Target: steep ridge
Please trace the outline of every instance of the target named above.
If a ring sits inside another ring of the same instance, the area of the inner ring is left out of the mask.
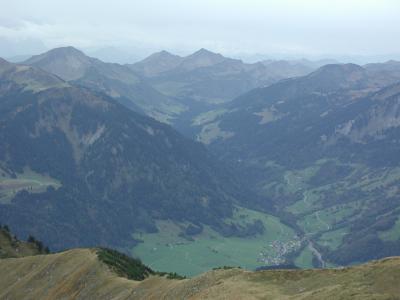
[[[305,59],[300,59],[298,60],[269,60],[261,61],[261,63],[267,66],[268,70],[277,77],[284,78],[289,78],[294,77],[303,76],[310,73],[315,70],[325,65],[330,64],[334,64],[338,61],[330,60],[322,60],[312,61]]]
[[[238,269],[222,269],[211,271],[191,279],[175,280],[160,276],[151,276],[141,281],[134,281],[119,277],[106,265],[99,261],[95,249],[76,249],[60,253],[27,257],[15,259],[0,259],[0,297],[6,299],[62,299],[66,298],[83,299],[225,299],[350,299],[399,299],[400,290],[398,284],[398,278],[400,274],[400,258],[389,258],[354,267],[341,269],[309,270],[284,270],[251,272]]]
[[[175,68],[182,62],[183,58],[177,55],[172,54],[164,50],[153,54],[143,60],[130,66],[133,70],[146,77],[152,77],[159,74],[170,70]]]
[[[67,81],[75,80],[82,77],[85,73],[92,63],[99,62],[98,60],[88,57],[81,51],[72,47],[63,47],[54,49],[42,54],[33,56],[24,62],[24,64],[33,66],[40,67],[50,73],[54,74]]]
[[[249,186],[265,199],[260,205],[277,214],[297,231],[303,241],[303,250],[292,257],[298,266],[319,266],[327,261],[335,265],[344,265],[398,254],[400,250],[399,221],[400,204],[397,186],[400,179],[398,155],[400,150],[399,139],[400,130],[399,111],[400,88],[392,76],[383,77],[354,64],[341,65],[327,65],[306,76],[282,81],[268,87],[254,90],[236,99],[218,111],[208,112],[196,125],[199,131],[198,138],[222,158],[237,166]],[[311,254],[306,241],[312,241],[315,251]]]
[[[155,90],[133,72],[128,67],[113,63],[106,63],[94,58],[87,56],[82,52],[72,47],[64,47],[54,49],[26,60],[23,64],[35,66],[56,75],[65,80],[106,94],[134,111],[138,111],[144,113],[162,121],[166,122],[177,113],[185,109],[183,106]]]
[[[186,70],[191,70],[199,68],[206,67],[218,64],[231,59],[226,58],[220,54],[216,53],[214,53],[203,48],[184,58],[179,66],[181,69]]]
[[[80,249],[55,254],[36,256],[30,256],[18,259],[5,259],[0,261],[2,276],[0,297],[4,299],[60,299],[73,297],[76,299],[104,299],[111,296],[115,299],[126,299],[131,292],[132,288],[136,286],[136,282],[115,276],[106,266],[99,263],[95,251],[96,250]]]
[[[383,84],[361,67],[353,64],[345,65],[328,65],[323,67],[307,76],[286,80],[262,89],[256,89],[236,99],[223,108],[224,113],[215,118],[201,124],[200,141],[205,137],[214,146],[223,145],[224,149],[229,148],[228,156],[235,153],[236,159],[242,159],[244,154],[253,155],[254,151],[258,151],[260,155],[270,154],[272,159],[279,159],[280,163],[290,158],[290,163],[302,160],[295,157],[301,154],[300,150],[307,144],[311,146],[319,142],[320,137],[325,134],[327,124],[325,116],[332,116],[336,110],[347,109],[347,106],[393,82],[390,78]],[[213,125],[218,128],[215,136],[208,137],[206,130]],[[293,149],[293,154],[287,155],[286,149]],[[236,150],[238,145],[247,148],[245,152],[243,148]],[[224,138],[222,132],[226,132],[230,136]],[[296,137],[307,137],[307,139],[300,140]],[[361,106],[364,104],[354,104],[354,106]],[[320,127],[315,124],[321,122]],[[310,141],[311,135],[314,140]],[[249,131],[254,133],[249,135]],[[259,141],[263,141],[260,145]]]
[[[284,62],[262,62],[249,64],[237,59],[229,58],[205,49],[201,49],[192,54],[184,57],[174,55],[164,51],[152,55],[140,62],[127,66],[140,75],[153,87],[160,92],[175,99],[185,107],[185,111],[179,111],[171,123],[174,127],[187,136],[193,137],[195,132],[192,127],[196,122],[196,118],[203,113],[215,109],[219,109],[221,105],[231,101],[238,96],[255,88],[267,86],[282,79],[308,74],[317,68],[312,65],[303,65],[301,61],[296,63]]]
[[[190,103],[194,101],[204,104],[215,104],[229,101],[242,94],[254,88],[267,85],[277,81],[281,79],[306,74],[315,69],[311,67],[300,68],[299,64],[295,65],[289,64],[285,65],[285,69],[282,68],[281,64],[274,64],[260,63],[250,64],[244,63],[240,60],[225,57],[220,54],[204,49],[200,49],[194,53],[185,57],[175,56],[164,51],[159,53],[154,54],[142,61],[128,66],[133,70],[137,72],[148,79],[151,85],[163,93],[177,98],[189,104],[189,109],[194,105]]]
[[[198,226],[205,224],[227,234],[235,234],[223,220],[232,214],[234,204],[247,198],[246,194],[230,175],[229,171],[212,157],[202,145],[184,138],[170,127],[145,116],[132,112],[105,95],[67,84],[51,88],[44,87],[34,91],[25,89],[25,84],[13,80],[15,72],[0,75],[0,220],[15,229],[18,236],[27,237],[30,233],[38,237],[55,250],[84,245],[107,245],[129,247],[137,242],[132,237],[132,233],[139,230],[146,232],[156,232],[155,220],[168,219]],[[39,87],[43,78],[37,79],[33,76],[29,80]]]
[[[400,75],[400,61],[391,60],[383,63],[373,63],[367,64],[363,66],[368,71],[376,76],[387,77],[391,77],[396,80],[397,79],[399,79]]]
[[[42,70],[28,66],[24,65],[19,65],[13,64],[1,58],[0,59],[0,74],[2,81],[6,81],[15,83],[22,87],[25,90],[36,92],[50,88],[55,87],[66,87],[70,85],[55,75],[50,74]]]
[[[44,254],[48,253],[49,249],[42,244],[42,242],[36,240],[34,237],[30,236],[27,242],[18,240],[17,237],[12,234],[7,226],[0,226],[0,259],[8,258],[12,258]]]

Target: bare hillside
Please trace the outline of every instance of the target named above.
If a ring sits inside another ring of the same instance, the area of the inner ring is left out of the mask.
[[[192,279],[176,280],[157,275],[151,275],[142,281],[129,280],[118,276],[106,265],[100,262],[95,249],[77,249],[55,254],[31,256],[20,258],[11,258],[0,260],[0,299],[400,299],[400,288],[398,284],[400,277],[400,258],[389,258],[355,267],[339,269],[311,270],[284,270],[251,272],[238,269],[223,269],[211,271]]]

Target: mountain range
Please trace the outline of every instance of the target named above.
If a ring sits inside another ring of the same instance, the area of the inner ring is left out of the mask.
[[[169,120],[173,115],[184,110],[184,106],[155,90],[127,67],[116,63],[106,63],[86,55],[82,52],[72,47],[63,47],[54,49],[42,54],[34,56],[23,62],[23,64],[34,66],[53,74],[68,82],[88,88],[95,91],[104,93],[113,98],[127,107],[135,111],[143,113],[165,122]]]
[[[310,72],[315,69],[318,64],[305,61],[288,62],[284,61],[265,62],[253,64],[246,64],[239,60],[228,58],[216,53],[203,49],[185,57],[171,54],[165,51],[153,54],[144,60],[134,64],[121,65],[114,63],[106,63],[86,55],[81,51],[71,47],[61,47],[32,57],[23,62],[24,65],[31,65],[56,75],[66,81],[106,94],[132,110],[148,115],[160,121],[172,124],[179,123],[186,118],[204,111],[220,103],[229,101],[241,94],[254,88],[272,83],[284,78],[302,75]]]
[[[209,51],[205,49],[200,49],[194,53],[185,57],[178,56],[164,51],[153,54],[142,61],[129,65],[130,68],[149,80],[150,84],[159,91],[167,95],[186,101],[196,101],[202,103],[215,104],[227,102],[240,95],[254,88],[271,84],[281,79],[303,75],[312,71],[317,67],[300,62],[293,63],[282,61],[261,62],[252,64],[245,63],[240,60],[225,57],[220,54]]]
[[[198,139],[209,145],[209,149],[236,166],[253,191],[257,191],[265,199],[263,206],[297,229],[309,246],[297,258],[298,263],[312,249],[313,265],[318,266],[330,264],[343,265],[397,254],[400,250],[398,225],[400,204],[396,187],[400,179],[398,171],[399,139],[400,130],[399,113],[400,90],[397,63],[389,62],[385,64],[363,67],[353,64],[337,65],[327,65],[306,76],[284,80],[264,88],[256,89],[235,99],[218,110],[209,112],[199,118],[196,125]]]
[[[71,47],[52,49],[17,65],[0,59],[0,221],[11,226],[19,236],[35,235],[56,251],[71,247],[110,246],[142,258],[152,268],[193,276],[221,264],[238,264],[251,270],[261,266],[333,267],[357,263],[398,254],[400,250],[400,208],[397,185],[400,181],[399,150],[400,64],[394,61],[378,64],[359,65],[301,61],[267,61],[249,64],[202,49],[186,57],[177,56],[164,51],[156,53],[139,63],[127,65],[105,63]]]
[[[194,228],[201,228],[203,223],[227,235],[236,235],[247,226],[232,228],[223,222],[223,218],[231,216],[235,205],[248,197],[236,184],[228,169],[211,156],[202,144],[186,139],[169,126],[143,115],[133,112],[106,95],[71,83],[35,67],[8,63],[3,60],[0,66],[0,181],[1,200],[0,219],[15,228],[18,235],[25,236],[32,233],[42,239],[54,249],[86,245],[110,245],[121,247],[138,243],[132,236],[134,231],[156,232],[155,219],[169,219],[184,222]]]

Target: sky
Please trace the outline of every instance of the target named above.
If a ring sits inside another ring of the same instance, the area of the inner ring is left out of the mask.
[[[9,57],[20,55],[36,54],[51,48],[70,45],[102,56],[125,55],[127,59],[146,55],[163,49],[183,55],[204,48],[230,56],[247,58],[262,57],[280,58],[291,57],[321,58],[368,57],[372,59],[400,58],[400,0],[139,0],[56,0],[0,0],[0,56]]]

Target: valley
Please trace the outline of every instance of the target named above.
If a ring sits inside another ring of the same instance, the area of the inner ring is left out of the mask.
[[[294,77],[285,79],[294,69],[272,76],[272,64],[248,64],[203,49],[185,57],[175,56],[169,53],[157,53],[132,66],[105,63],[71,47],[61,47],[33,57],[18,66],[2,60],[0,70],[1,138],[0,220],[15,229],[18,236],[36,235],[57,250],[73,247],[102,245],[116,248],[142,260],[157,271],[174,272],[192,277],[217,267],[236,266],[250,270],[281,267],[320,268],[343,266],[397,254],[400,244],[398,232],[400,209],[397,186],[400,181],[400,170],[396,161],[398,120],[399,73],[385,64],[364,67],[353,64],[334,64],[304,69]],[[236,86],[244,78],[252,84]],[[210,82],[221,86],[215,90]],[[376,143],[387,143],[382,148]]]
[[[132,254],[139,257],[152,268],[162,271],[167,270],[188,276],[194,276],[219,266],[238,266],[251,270],[264,265],[279,265],[285,263],[286,256],[300,248],[301,244],[299,239],[291,228],[281,223],[278,218],[252,210],[237,207],[232,218],[224,220],[226,223],[245,224],[255,221],[262,222],[265,232],[243,237],[225,237],[208,227],[204,228],[201,233],[189,236],[184,236],[181,228],[185,228],[184,224],[174,224],[170,222],[159,222],[158,227],[159,232],[150,234],[142,233],[135,234],[135,238],[141,241],[136,247],[132,249]]]
[[[146,1],[0,0],[0,130],[0,300],[126,300],[130,299],[235,300],[400,300],[400,39],[400,2],[393,0],[338,0],[329,5],[323,1],[276,1],[150,0]]]
[[[197,136],[201,140],[207,130],[216,126],[219,132],[229,133],[229,135],[214,134],[212,139],[207,138],[208,147],[243,174],[243,180],[260,197],[258,205],[278,217],[292,228],[302,241],[302,247],[287,259],[298,266],[309,267],[344,265],[352,261],[356,263],[397,253],[400,245],[398,240],[385,241],[381,237],[395,226],[399,206],[397,188],[399,182],[398,163],[394,157],[398,151],[397,104],[399,100],[398,83],[393,84],[392,77],[385,83],[375,74],[359,66],[349,65],[327,65],[307,76],[285,80],[264,88],[256,89],[239,97],[216,111],[206,113],[211,117],[198,124]]]
[[[303,242],[304,248],[294,259],[295,265],[307,268],[314,266],[334,266],[338,264],[329,255],[338,249],[346,246],[347,239],[357,222],[361,222],[367,212],[367,208],[373,203],[374,198],[365,197],[366,193],[388,197],[392,197],[393,193],[392,188],[400,181],[400,174],[398,168],[385,168],[373,171],[366,166],[358,164],[346,165],[348,169],[342,178],[329,178],[327,182],[315,182],[323,168],[328,164],[334,164],[343,169],[344,165],[337,162],[326,160],[319,160],[311,167],[293,171],[285,171],[273,164],[268,164],[268,173],[272,172],[269,168],[275,168],[277,172],[281,172],[281,180],[277,180],[261,187],[259,192],[270,198],[281,198],[294,199],[277,210],[277,215],[288,221],[295,222],[297,233]],[[396,229],[399,212],[399,204],[392,203],[390,212],[386,210],[374,218],[383,220],[388,217],[393,218],[390,224],[377,227],[367,228],[363,230],[377,231],[377,235],[383,243],[386,237],[391,235]],[[367,246],[354,244],[355,248]],[[313,262],[313,258],[318,259],[319,263]],[[392,237],[391,241],[396,241]]]

